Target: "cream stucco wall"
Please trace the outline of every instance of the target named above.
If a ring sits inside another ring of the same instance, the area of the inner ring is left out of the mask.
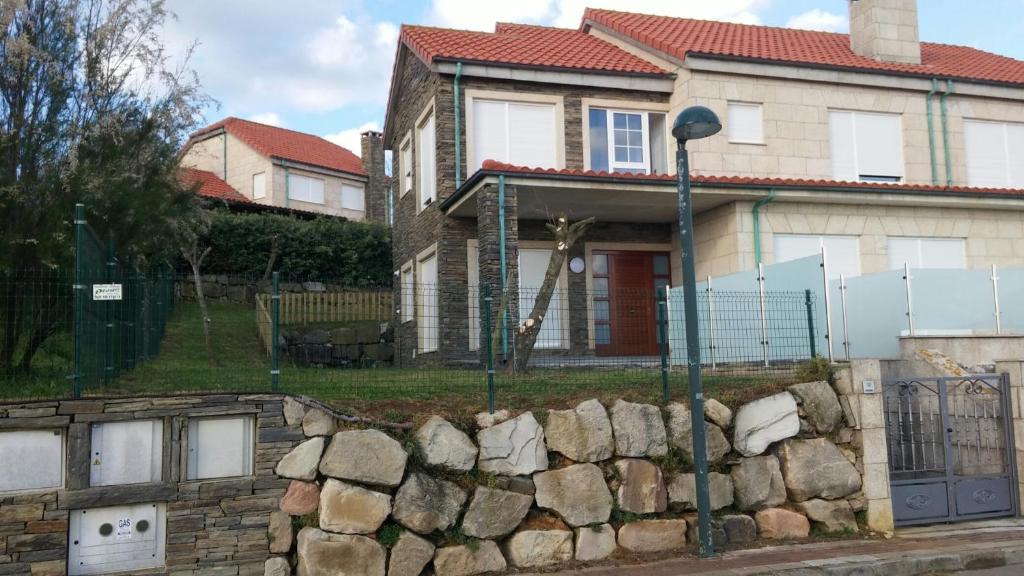
[[[223,134],[192,143],[181,159],[184,166],[210,171],[221,177],[238,192],[257,203],[291,208],[340,216],[359,221],[365,219],[365,212],[341,208],[341,191],[343,183],[366,188],[365,179],[342,177],[331,171],[290,167],[288,171],[324,180],[324,204],[309,203],[286,198],[285,169],[251,148],[233,135],[227,133],[227,175],[224,174],[225,135]],[[253,176],[261,172],[265,174],[266,196],[257,200],[253,195]]]

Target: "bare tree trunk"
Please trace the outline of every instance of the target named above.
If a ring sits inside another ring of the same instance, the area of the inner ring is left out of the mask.
[[[266,268],[262,280],[265,281],[270,280],[274,265],[280,253],[280,240],[279,235],[276,234],[271,237],[271,248]]]
[[[183,250],[183,254],[190,265],[192,269],[197,301],[199,305],[201,314],[207,360],[211,367],[214,363],[212,349],[212,342],[210,330],[210,324],[211,320],[209,316],[207,304],[203,290],[201,271],[202,262],[212,249],[209,246],[200,253],[197,241],[194,241],[188,250]]]
[[[547,227],[554,234],[554,245],[544,279],[536,297],[532,311],[526,319],[519,325],[515,339],[513,360],[508,366],[508,371],[514,373],[526,372],[528,363],[548,309],[565,257],[574,244],[594,224],[594,218],[589,218],[569,225],[566,215],[560,214],[554,223],[548,223]]]

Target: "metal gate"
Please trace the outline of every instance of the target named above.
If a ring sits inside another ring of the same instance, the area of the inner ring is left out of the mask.
[[[1009,387],[1005,376],[987,374],[948,378],[916,378],[883,382],[883,394],[893,512],[896,526],[1016,515],[1018,506],[1015,490],[1015,468],[1009,405]]]

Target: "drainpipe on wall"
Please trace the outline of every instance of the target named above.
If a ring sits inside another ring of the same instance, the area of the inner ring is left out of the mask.
[[[223,162],[222,176],[225,183],[227,180],[227,134],[226,129],[223,133],[223,154],[222,152]]]
[[[753,234],[755,258],[755,266],[762,264],[762,255],[759,212],[762,207],[772,202],[774,199],[776,192],[774,188],[770,188],[767,196],[756,201],[753,205],[752,211],[753,225]]]
[[[946,186],[950,188],[953,184],[952,167],[950,153],[948,127],[946,98],[953,92],[953,84],[952,80],[946,79],[947,86],[945,92],[939,96],[940,106],[941,122],[943,137],[943,142],[946,178]]]
[[[455,190],[460,189],[462,181],[461,158],[461,143],[460,94],[460,80],[462,73],[462,62],[457,62],[454,80],[454,132],[455,154]]]
[[[288,166],[281,163],[284,171],[284,205],[286,208],[289,207],[289,173]]]
[[[934,125],[932,100],[934,96],[938,91],[938,80],[933,77],[931,90],[926,94],[926,111],[930,160],[932,185],[939,185],[938,177],[936,151],[933,123]]]
[[[503,298],[506,293],[506,284],[505,286],[507,272],[506,249],[505,193],[505,177],[502,173],[498,178],[498,208],[499,230],[499,248],[501,294]],[[505,312],[500,319],[502,340],[502,352],[506,359],[508,355],[507,312],[507,305]]]

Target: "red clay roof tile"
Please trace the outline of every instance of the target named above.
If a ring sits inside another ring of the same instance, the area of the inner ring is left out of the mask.
[[[193,168],[183,167],[179,169],[179,178],[183,185],[190,187],[197,186],[196,191],[200,196],[216,199],[221,199],[236,202],[251,202],[251,200],[240,193],[212,172]]]
[[[295,131],[232,117],[227,117],[192,134],[193,139],[221,128],[239,139],[261,154],[270,157],[334,170],[362,176],[366,175],[360,158],[347,149],[314,135]]]
[[[1021,85],[1024,81],[1024,62],[969,47],[921,42],[922,63],[917,65],[879,61],[852,53],[849,35],[843,34],[651,15],[587,8],[584,14],[582,29],[592,23],[602,26],[679,59],[684,59],[689,54],[702,54],[840,68]]]
[[[498,23],[495,32],[469,31],[410,25],[402,25],[400,40],[428,64],[436,60],[457,60],[469,62],[497,63],[542,68],[557,68],[612,73],[667,75],[666,71],[603,40],[577,30],[518,24]]]

